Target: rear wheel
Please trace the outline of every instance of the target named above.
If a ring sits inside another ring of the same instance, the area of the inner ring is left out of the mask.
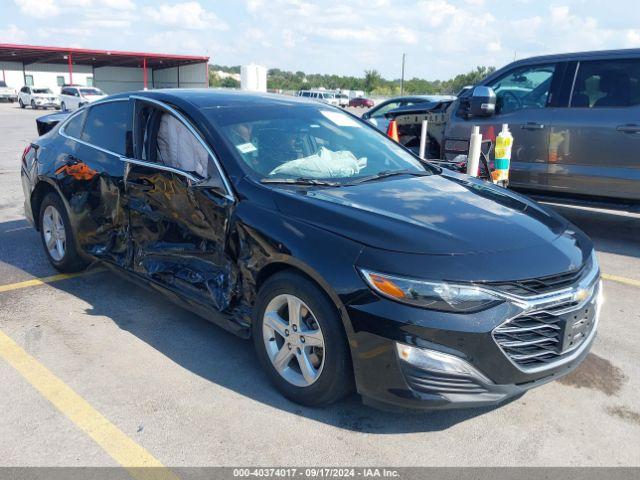
[[[65,101],[61,102],[61,107],[60,107],[62,111],[66,111],[67,109],[65,102],[63,102]]]
[[[252,334],[255,348],[262,365],[272,382],[283,395],[294,402],[309,406],[327,405],[341,398],[352,390],[352,370],[346,338],[342,324],[335,307],[319,288],[305,277],[292,272],[284,272],[272,276],[261,288],[257,300]]]
[[[40,210],[39,221],[40,231],[42,243],[46,254],[51,264],[58,270],[62,272],[76,272],[86,268],[86,263],[77,252],[74,234],[70,224],[66,210],[59,196],[54,193],[50,193],[45,196],[42,202]]]

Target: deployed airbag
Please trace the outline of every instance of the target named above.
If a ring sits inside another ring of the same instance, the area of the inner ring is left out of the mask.
[[[158,153],[163,164],[169,166],[188,172],[193,172],[204,178],[207,178],[208,152],[193,134],[189,130],[186,126],[170,114],[163,114],[161,119],[157,137]]]
[[[349,151],[332,151],[322,146],[317,153],[303,158],[288,161],[277,167],[270,172],[268,176],[284,176],[294,178],[304,177],[305,178],[341,178],[354,176],[367,166],[367,158],[365,157],[358,159]]]

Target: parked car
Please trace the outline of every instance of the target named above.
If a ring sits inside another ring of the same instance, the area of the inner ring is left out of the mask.
[[[27,105],[34,109],[42,108],[45,109],[50,107],[58,109],[60,108],[60,101],[59,96],[54,93],[50,88],[45,87],[23,86],[18,95],[18,102],[21,108],[25,108]]]
[[[302,97],[316,100],[330,105],[339,106],[339,101],[336,97],[335,93],[322,90],[301,90],[298,92],[298,96]]]
[[[74,110],[84,105],[105,98],[107,95],[99,89],[94,87],[71,86],[61,88],[60,98],[62,110]]]
[[[16,90],[8,86],[4,80],[0,80],[0,100],[4,100],[12,103],[17,100],[17,94]]]
[[[350,99],[349,103],[349,107],[356,107],[371,108],[375,105],[374,104],[373,100],[367,98],[361,97],[358,97]]]
[[[24,151],[21,170],[26,215],[39,231],[45,253],[52,265],[62,272],[78,271],[95,259],[145,284],[205,318],[253,342],[259,360],[272,383],[288,398],[305,405],[330,404],[355,388],[369,404],[430,408],[494,405],[568,373],[586,357],[596,332],[601,294],[598,265],[590,238],[557,214],[516,193],[422,162],[366,122],[335,107],[298,99],[237,92],[168,89],[114,95],[73,112]]]
[[[338,105],[343,108],[348,107],[349,105],[349,97],[345,94],[341,93],[337,93],[336,96],[337,101],[338,99]]]
[[[368,120],[380,130],[386,132],[389,124],[389,120],[386,116],[386,114],[396,109],[403,107],[430,102],[451,101],[455,100],[455,97],[447,95],[415,95],[411,96],[404,96],[392,98],[382,102],[363,114],[361,118]]]
[[[503,123],[508,123],[514,137],[510,181],[510,186],[543,194],[598,197],[636,202],[640,201],[640,158],[637,153],[640,146],[640,49],[632,49],[543,56],[517,61],[490,75],[475,88],[464,92],[449,110],[445,135],[444,155],[448,158],[467,151],[472,127],[479,124],[484,137],[494,138]]]

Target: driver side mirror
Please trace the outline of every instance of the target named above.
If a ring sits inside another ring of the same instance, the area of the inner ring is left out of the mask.
[[[363,113],[361,117],[361,118],[366,120],[370,118],[370,112],[366,111],[368,112]]]
[[[491,116],[495,113],[496,105],[496,96],[495,92],[491,87],[483,86],[478,86],[473,89],[472,95],[468,99],[468,116],[475,117],[487,117]]]

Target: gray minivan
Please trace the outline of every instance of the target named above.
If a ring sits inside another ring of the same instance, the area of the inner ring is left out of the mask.
[[[503,123],[509,124],[514,140],[510,180],[510,186],[548,193],[561,193],[640,201],[640,49],[630,49],[543,56],[517,61],[497,71],[474,87],[461,94],[449,109],[443,148],[446,160],[467,151],[472,125],[479,125],[484,138],[494,139]]]

